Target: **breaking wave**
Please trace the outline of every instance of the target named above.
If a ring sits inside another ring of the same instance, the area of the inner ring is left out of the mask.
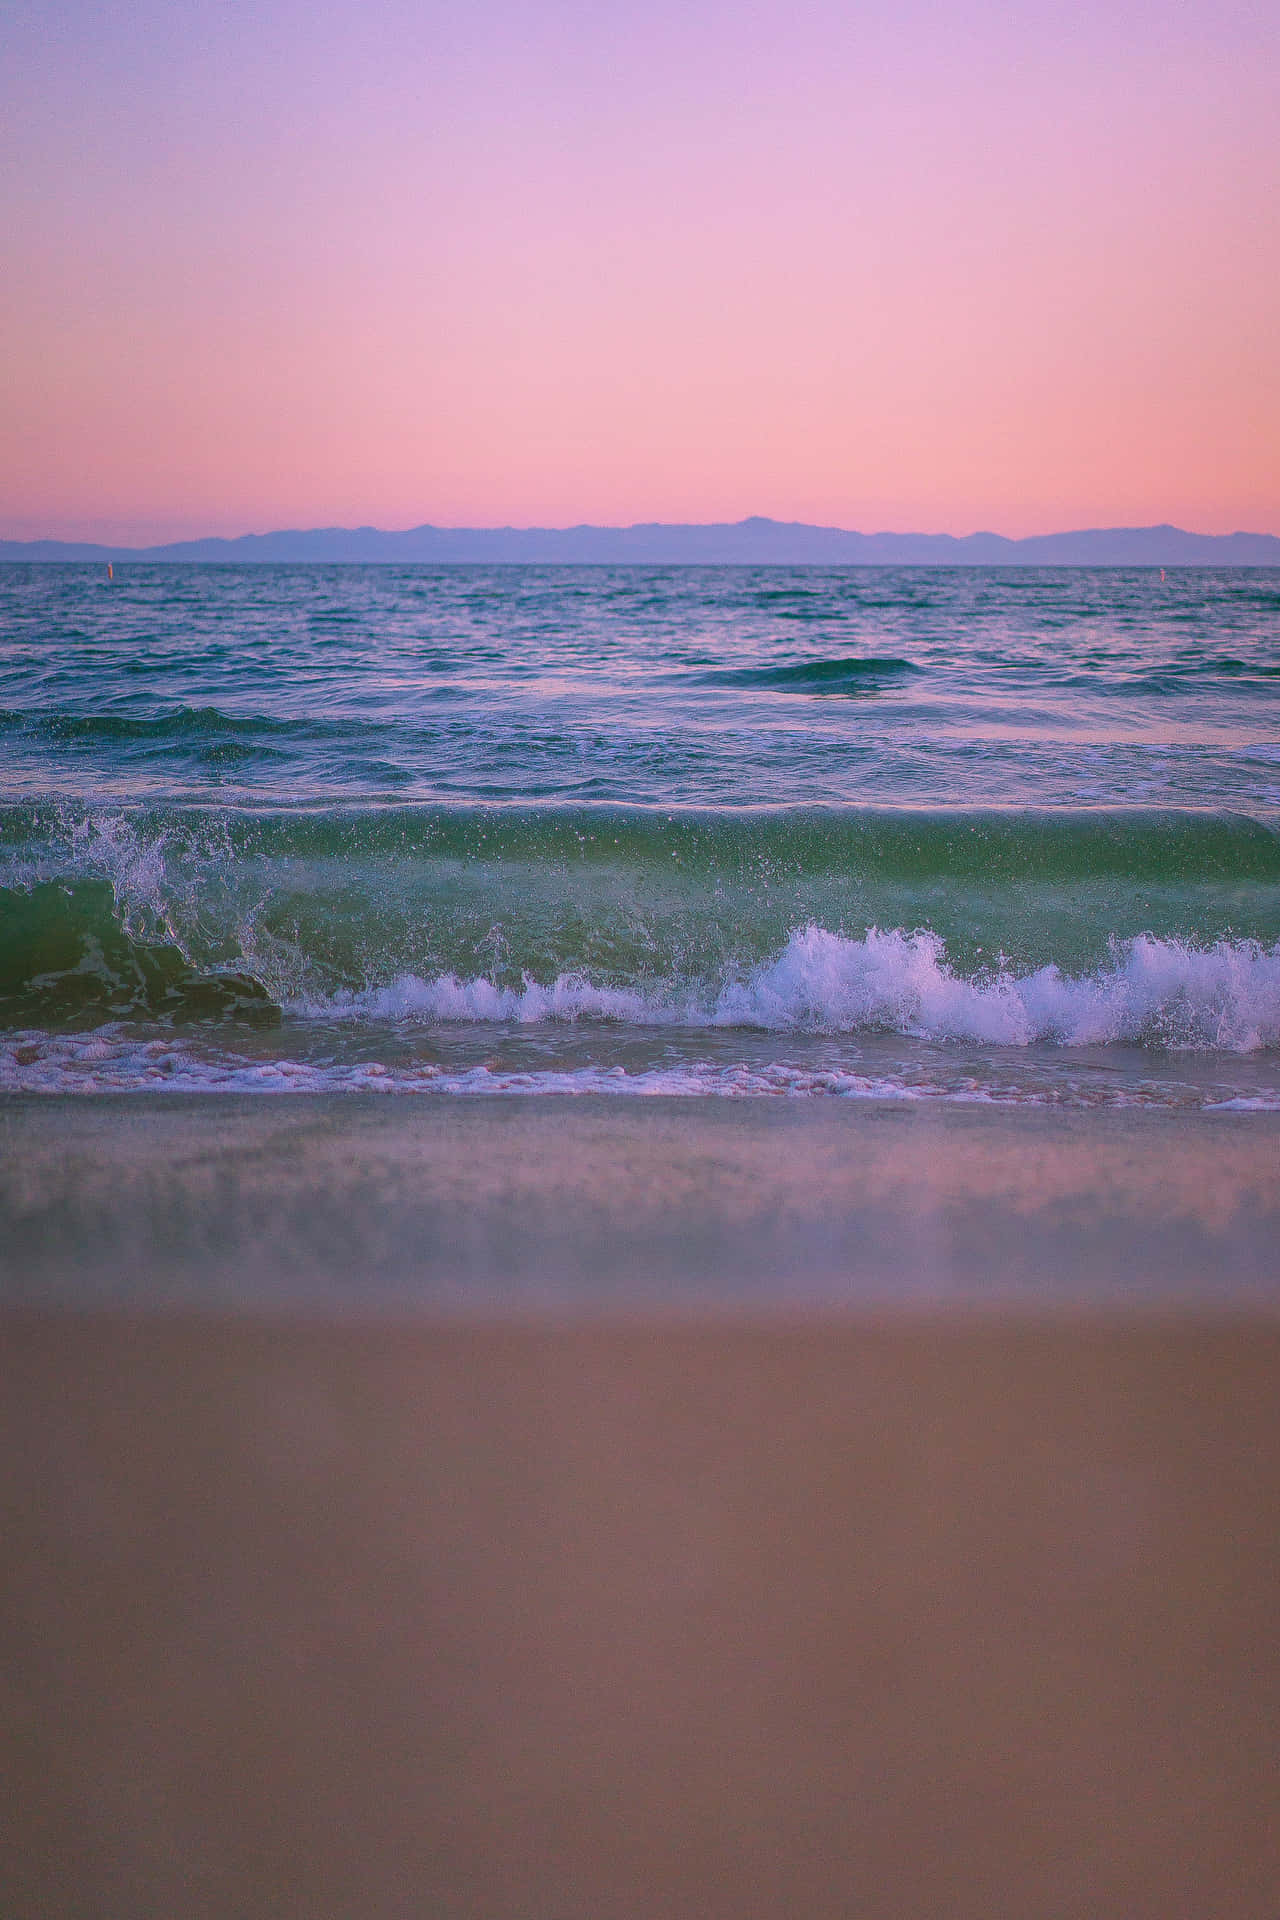
[[[1016,1047],[1121,1045],[1245,1054],[1280,1046],[1280,840],[1270,827],[1227,815],[1081,814],[1063,817],[802,811],[742,815],[610,809],[383,810],[376,815],[239,814],[206,810],[67,815],[45,808],[0,811],[0,1027],[10,1030],[131,1019],[183,1022],[561,1023],[842,1034],[877,1032]]]
[[[1267,951],[1255,942],[1219,943],[1206,951],[1142,935],[1118,949],[1111,964],[1093,975],[1070,976],[1051,964],[1024,975],[1001,969],[968,979],[951,969],[942,940],[931,932],[873,929],[857,940],[812,925],[793,932],[777,959],[745,980],[726,982],[712,1000],[679,991],[601,986],[579,975],[563,974],[547,985],[528,979],[518,989],[448,973],[428,981],[408,974],[385,986],[298,1002],[288,1011],[313,1018],[362,1018],[382,1021],[493,1022],[595,1021],[844,1034],[878,1031],[934,1040],[967,1040],[1014,1047],[1043,1043],[1071,1046],[1133,1045],[1246,1053],[1280,1045],[1280,945]]]

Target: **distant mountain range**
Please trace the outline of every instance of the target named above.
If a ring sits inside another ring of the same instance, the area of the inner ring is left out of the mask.
[[[453,529],[428,526],[390,533],[370,527],[299,530],[184,541],[142,548],[54,541],[0,541],[0,562],[303,563],[502,564],[759,564],[845,566],[1280,566],[1280,536],[1265,534],[1200,535],[1171,526],[1095,529],[1013,539],[985,531],[967,536],[857,532],[754,517],[736,523],[700,525],[650,523],[623,527]]]

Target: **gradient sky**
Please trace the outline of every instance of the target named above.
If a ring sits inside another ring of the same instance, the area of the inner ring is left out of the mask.
[[[851,4],[486,0],[441,4],[0,0],[0,536],[146,540],[317,524],[456,525],[735,519],[754,512],[861,528],[1010,532],[1171,520],[1203,531],[1280,530],[1280,6],[1273,0],[1058,4]]]

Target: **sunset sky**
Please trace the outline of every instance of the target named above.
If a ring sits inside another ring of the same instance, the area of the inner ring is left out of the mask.
[[[1274,0],[1053,4],[617,0],[212,4],[15,0],[0,13],[0,536],[150,540],[317,524],[469,525],[736,519],[754,513],[866,529],[1031,532],[1169,520],[1203,531],[1280,530],[1280,14]]]

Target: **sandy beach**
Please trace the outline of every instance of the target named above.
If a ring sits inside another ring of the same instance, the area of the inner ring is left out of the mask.
[[[743,1915],[1273,1916],[1280,1887],[1275,1599],[1280,1570],[1280,1329],[1273,1324],[915,1323],[487,1328],[8,1313],[2,1324],[6,1747],[4,1912],[16,1916],[223,1914],[525,1916]]]
[[[1060,1115],[779,1103],[105,1100],[7,1102],[2,1117],[0,1383],[6,1792],[0,1875],[5,1915],[548,1916],[1054,1916],[1274,1916],[1280,1896],[1280,1662],[1273,1633],[1280,1555],[1280,1318],[1276,1314],[1276,1123],[1267,1116]]]

